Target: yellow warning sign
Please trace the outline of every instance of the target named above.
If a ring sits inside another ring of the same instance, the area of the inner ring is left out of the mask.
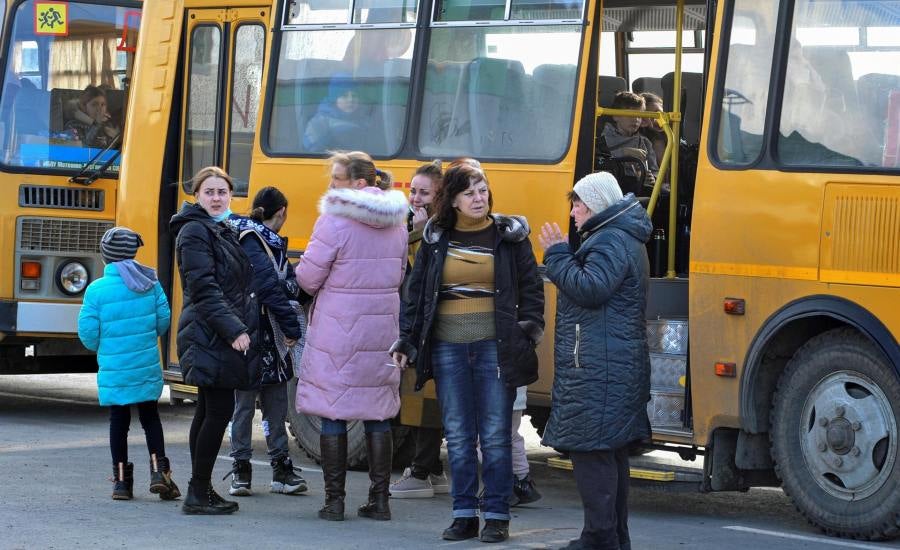
[[[64,2],[43,2],[39,1],[35,3],[35,26],[34,31],[36,35],[64,36],[68,36],[68,3]]]

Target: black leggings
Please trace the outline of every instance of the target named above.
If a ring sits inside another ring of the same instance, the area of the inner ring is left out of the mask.
[[[198,398],[195,411],[195,415],[190,428],[189,442],[193,469],[192,478],[201,481],[210,481],[214,465],[222,443],[224,434],[228,423],[232,419],[235,403],[234,389],[205,388],[201,387],[198,390]]]
[[[131,405],[118,406],[114,404],[110,409],[110,446],[113,464],[128,462],[128,454],[127,439],[131,421]],[[154,454],[158,457],[165,457],[165,452],[163,431],[158,411],[156,401],[148,401],[135,404],[138,409],[139,419],[144,431],[149,454]]]

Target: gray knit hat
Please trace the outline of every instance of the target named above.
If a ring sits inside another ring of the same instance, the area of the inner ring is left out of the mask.
[[[622,192],[614,176],[607,172],[597,172],[586,175],[575,184],[573,189],[580,199],[594,214],[598,214],[614,204],[623,198]]]
[[[132,259],[136,256],[138,248],[144,244],[139,234],[125,227],[113,227],[105,232],[100,243],[100,249],[103,260],[107,264],[120,261]]]

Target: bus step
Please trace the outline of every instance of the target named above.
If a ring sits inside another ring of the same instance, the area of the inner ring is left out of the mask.
[[[643,465],[639,466],[631,466],[630,471],[630,476],[632,479],[658,482],[701,483],[703,478],[702,470],[694,468],[675,468],[662,466],[656,467],[648,465]],[[546,460],[549,467],[566,470],[573,470],[571,459],[560,457],[551,457]]]

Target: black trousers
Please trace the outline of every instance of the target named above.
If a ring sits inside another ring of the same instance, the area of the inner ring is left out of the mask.
[[[110,409],[110,446],[113,464],[128,462],[128,454],[127,439],[131,421],[131,405],[118,406],[114,404]],[[165,456],[164,439],[163,432],[156,401],[149,401],[136,404],[141,425],[143,429],[149,454],[156,454],[158,458]]]
[[[235,405],[234,389],[205,388],[201,387],[198,390],[198,398],[189,436],[189,442],[192,464],[192,478],[201,481],[210,481],[214,465],[222,443],[224,434],[228,423],[232,417]]]
[[[425,479],[430,475],[441,475],[443,472],[443,465],[440,459],[440,452],[442,441],[442,430],[437,428],[431,428],[419,427],[414,429],[415,445],[415,454],[412,463],[412,472],[413,476],[419,479]]]
[[[584,548],[594,550],[630,550],[630,540],[627,524],[627,504],[629,484],[629,464],[627,447],[612,451],[570,452],[574,470],[574,475],[584,510],[584,526],[581,536],[581,542]]]

